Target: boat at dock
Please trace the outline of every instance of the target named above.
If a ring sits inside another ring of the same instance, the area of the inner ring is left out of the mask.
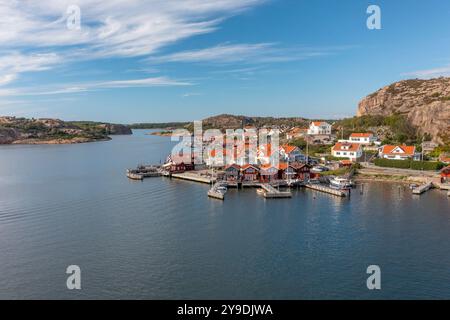
[[[340,177],[335,177],[331,179],[330,180],[330,187],[344,190],[352,188],[353,184],[354,183],[350,180],[346,178]]]
[[[208,197],[220,200],[224,200],[225,199],[225,195],[227,191],[227,187],[220,183],[215,183],[207,193]]]
[[[136,171],[128,169],[126,174],[129,179],[134,180],[143,180],[144,178],[143,174],[137,173]]]

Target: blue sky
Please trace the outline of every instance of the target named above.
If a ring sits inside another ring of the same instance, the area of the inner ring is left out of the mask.
[[[92,120],[124,123],[197,120],[209,116],[225,113],[266,116],[302,116],[310,118],[339,118],[354,115],[360,99],[381,87],[401,79],[450,76],[450,2],[442,0],[398,0],[394,1],[336,0],[146,0],[92,0],[7,1],[0,1],[0,114],[33,117],[56,117],[68,120]],[[366,27],[367,7],[373,3],[381,7],[382,30],[370,30]],[[67,29],[67,6],[77,4],[81,11],[81,30]]]

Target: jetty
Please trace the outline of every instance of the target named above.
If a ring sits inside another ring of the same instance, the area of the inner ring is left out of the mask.
[[[307,183],[309,184],[305,184],[305,187],[310,189],[322,192],[331,194],[337,196],[341,197],[345,197],[347,196],[347,192],[341,190],[318,184],[313,184]]]
[[[275,198],[290,198],[292,197],[292,193],[289,191],[281,191],[275,188],[271,185],[266,183],[262,184],[261,183],[261,187],[264,191],[263,194],[264,198],[270,199]]]
[[[416,195],[420,195],[431,189],[433,186],[432,182],[428,182],[430,183],[423,184],[417,187],[412,190],[412,193]]]
[[[213,178],[212,177],[204,176],[198,174],[194,174],[186,172],[184,173],[176,173],[169,175],[173,178],[184,180],[208,184],[211,184],[217,181]]]
[[[155,177],[159,177],[163,174],[162,173],[160,168],[156,166],[149,166],[141,165],[134,169],[127,169],[127,173],[126,174],[129,179],[134,180],[143,180],[144,178]]]

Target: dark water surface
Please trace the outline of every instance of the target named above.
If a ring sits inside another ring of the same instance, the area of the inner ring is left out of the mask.
[[[149,179],[142,182],[129,181],[125,176],[125,169],[141,163],[157,163],[169,153],[171,146],[168,138],[144,135],[144,131],[137,130],[134,136],[119,136],[108,142],[61,146],[0,146],[0,298],[140,298],[160,299],[218,298],[291,299],[342,298],[450,298],[450,201],[443,192],[435,190],[419,197],[413,196],[407,187],[386,183],[366,183],[364,195],[355,191],[350,199],[342,199],[308,190],[298,190],[290,200],[264,200],[253,190],[238,191],[230,190],[224,203],[207,198],[208,185],[159,178]],[[382,273],[382,291],[369,291],[366,287],[366,269],[371,264],[380,265]],[[82,291],[69,291],[66,287],[66,267],[73,264],[82,268]]]

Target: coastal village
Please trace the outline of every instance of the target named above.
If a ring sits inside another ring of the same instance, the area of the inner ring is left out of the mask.
[[[176,162],[170,156],[162,166],[141,166],[134,170],[128,170],[128,178],[141,180],[147,176],[155,176],[162,175],[175,178],[211,184],[212,186],[208,193],[210,197],[223,200],[228,188],[257,187],[264,198],[288,198],[292,196],[289,188],[304,187],[343,197],[349,196],[357,181],[382,180],[392,180],[408,184],[414,194],[421,194],[432,188],[450,190],[450,156],[443,152],[438,159],[430,159],[429,154],[437,145],[431,142],[422,143],[420,153],[414,145],[398,144],[384,144],[374,132],[352,132],[347,139],[338,139],[339,133],[328,121],[311,121],[308,127],[294,127],[281,130],[282,139],[278,147],[273,147],[270,141],[257,147],[256,163],[250,163],[248,147],[249,141],[245,141],[245,151],[239,151],[238,142],[234,142],[232,154],[229,158],[232,162],[222,166],[214,165],[215,150],[209,151],[204,147],[204,163],[195,165],[193,155],[191,162]],[[316,146],[321,146],[322,153],[309,153]],[[244,134],[250,127],[242,125]],[[243,156],[239,157],[239,152],[245,152]],[[307,145],[298,144],[299,140]],[[276,159],[276,166],[271,160]]]

